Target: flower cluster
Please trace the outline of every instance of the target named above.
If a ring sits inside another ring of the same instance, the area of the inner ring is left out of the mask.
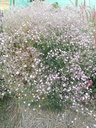
[[[57,108],[60,109],[65,106],[70,104],[74,106],[79,102],[86,101],[86,103],[94,100],[94,95],[90,95],[92,91],[93,81],[91,78],[95,77],[94,69],[96,65],[96,50],[93,49],[94,44],[92,35],[89,31],[89,25],[86,19],[82,18],[80,10],[77,8],[69,7],[59,8],[61,7],[55,8],[53,6],[44,2],[33,2],[33,4],[25,8],[14,8],[4,16],[3,23],[3,29],[4,33],[2,33],[0,37],[1,43],[2,53],[1,57],[2,61],[2,75],[1,77],[5,80],[4,85],[9,93],[14,93],[17,98],[25,104],[29,106],[33,103],[40,104],[37,106],[48,107],[53,109]]]

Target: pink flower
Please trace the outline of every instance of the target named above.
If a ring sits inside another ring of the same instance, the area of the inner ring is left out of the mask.
[[[96,99],[96,95],[94,95],[95,100]]]
[[[28,52],[24,52],[20,55],[23,57],[28,57],[29,55],[29,53]]]
[[[16,55],[20,55],[21,53],[21,51],[16,51],[15,53]]]
[[[84,89],[88,89],[89,87],[93,85],[93,81],[91,80],[87,81],[89,82],[84,86]]]
[[[91,80],[89,80],[87,86],[88,87],[92,86],[93,85],[93,81]]]

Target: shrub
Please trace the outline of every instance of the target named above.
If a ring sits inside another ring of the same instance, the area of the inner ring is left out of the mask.
[[[94,43],[92,34],[88,32],[89,28],[89,25],[86,19],[82,18],[80,10],[77,8],[70,7],[60,8],[60,7],[55,9],[52,5],[47,4],[44,2],[39,2],[37,3],[33,2],[33,4],[25,8],[19,9],[21,8],[15,8],[6,14],[3,20],[3,37],[1,37],[2,55],[2,77],[5,81],[4,85],[9,93],[14,93],[17,98],[25,104],[29,106],[34,103],[38,105],[38,106],[61,110],[65,107],[70,105],[75,106],[79,103],[83,102],[87,104],[90,102],[92,103],[95,97],[89,94],[94,90],[88,87],[86,89],[84,88],[88,83],[90,78],[93,82],[95,80],[91,79],[95,76],[94,70],[96,62],[96,51],[93,47]],[[94,87],[91,83],[90,86]]]

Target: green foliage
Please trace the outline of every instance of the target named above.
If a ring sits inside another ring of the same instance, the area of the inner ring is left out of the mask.
[[[59,6],[58,2],[56,2],[52,4],[54,8],[58,8]]]

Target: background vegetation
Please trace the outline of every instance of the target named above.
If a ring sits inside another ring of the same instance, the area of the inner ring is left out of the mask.
[[[10,2],[9,4],[10,0],[0,0],[0,9],[3,10],[9,9],[9,8]]]

